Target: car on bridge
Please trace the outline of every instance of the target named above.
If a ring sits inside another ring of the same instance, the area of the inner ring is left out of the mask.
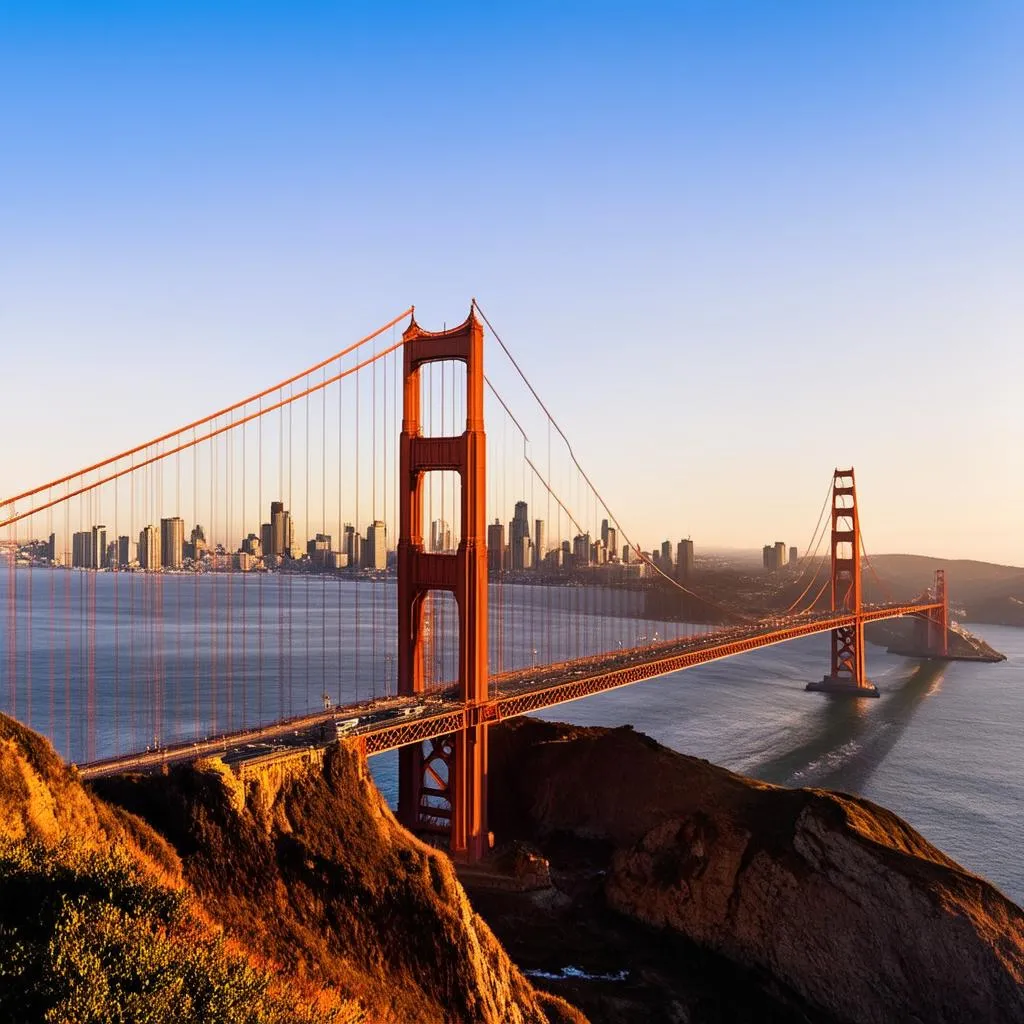
[[[340,719],[336,719],[331,722],[325,722],[320,726],[321,739],[337,738],[341,738],[349,734],[357,728],[362,720],[357,716]]]

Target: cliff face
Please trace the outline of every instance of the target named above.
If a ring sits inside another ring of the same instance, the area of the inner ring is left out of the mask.
[[[207,912],[234,937],[302,978],[336,989],[366,1006],[369,1019],[401,1022],[476,1021],[494,1024],[583,1020],[567,1003],[534,991],[469,904],[448,858],[416,840],[399,826],[369,778],[365,764],[353,750],[338,744],[322,753],[268,760],[235,773],[216,759],[158,776],[120,777],[96,784],[106,798],[139,814],[169,840],[180,856],[185,877],[199,895]]]
[[[0,714],[0,1019],[7,1021],[45,1021],[80,1024],[134,1020],[175,1020],[178,1024],[319,1022],[352,1023],[364,1017],[359,1003],[280,978],[244,948],[224,942],[183,880],[179,859],[170,846],[142,822],[86,791],[45,740]]]
[[[609,906],[646,924],[671,931],[746,968],[768,973],[822,1014],[844,1021],[1024,1021],[1024,913],[985,881],[966,872],[895,815],[867,801],[824,791],[782,789],[764,785],[671,751],[630,730],[583,729],[526,720],[494,732],[492,784],[511,797],[502,813],[495,804],[495,827],[542,836],[560,833],[609,840],[614,846],[603,888]]]
[[[472,909],[447,859],[406,834],[394,820],[355,753],[338,747],[310,756],[249,767],[237,774],[215,759],[162,776],[109,779],[100,793],[82,786],[45,740],[0,714],[0,1020],[86,1024],[144,1020],[174,1021],[178,1024],[361,1024],[369,1021],[586,1023],[584,1018],[560,999],[534,991]]]

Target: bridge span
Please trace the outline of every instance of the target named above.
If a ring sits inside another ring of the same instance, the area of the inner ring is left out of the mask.
[[[234,761],[261,756],[278,746],[321,745],[342,735],[358,740],[367,757],[419,743],[441,739],[477,723],[492,724],[614,689],[802,637],[854,627],[858,618],[864,623],[940,611],[942,606],[933,602],[866,606],[860,616],[828,612],[778,617],[754,624],[714,630],[680,639],[622,649],[604,654],[491,676],[488,701],[474,705],[459,700],[457,683],[427,697],[401,696],[335,707],[265,727],[238,731],[203,740],[77,765],[81,777],[88,780],[129,771],[151,771],[206,756],[222,756]]]

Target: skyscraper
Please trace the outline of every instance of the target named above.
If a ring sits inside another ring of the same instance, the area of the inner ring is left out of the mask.
[[[796,565],[799,560],[798,546],[791,546],[789,550],[789,565]]]
[[[786,563],[786,546],[784,542],[780,541],[776,541],[774,547],[774,554],[775,568],[782,568]]]
[[[270,554],[277,560],[293,558],[293,535],[294,531],[290,513],[284,509],[283,502],[276,501],[271,503],[271,509]]]
[[[125,535],[118,537],[117,544],[117,560],[119,567],[123,568],[128,566],[133,560],[131,548],[132,545],[129,537]]]
[[[452,550],[452,532],[449,524],[445,521],[441,519],[432,521],[431,528],[430,551],[436,553],[448,552]]]
[[[328,564],[329,557],[332,552],[332,536],[321,533],[317,533],[314,538],[307,541],[307,555],[314,566],[321,568]]]
[[[98,569],[107,567],[108,563],[107,552],[106,527],[102,525],[96,525],[89,530],[74,533],[72,539],[72,566],[81,568]]]
[[[505,527],[497,518],[494,523],[489,525],[487,531],[488,569],[492,572],[500,572],[504,570],[505,538]]]
[[[673,566],[672,547],[670,541],[666,540],[661,544],[660,558],[658,562],[659,568],[666,574],[671,575],[673,571]]]
[[[574,539],[573,544],[573,563],[575,568],[581,568],[590,566],[591,552],[591,539],[589,533],[577,535]]]
[[[161,564],[163,568],[174,569],[181,569],[183,562],[184,530],[183,520],[179,517],[161,518],[160,533]]]
[[[694,551],[692,539],[685,539],[680,541],[677,546],[677,561],[676,565],[677,579],[684,580],[688,578],[692,575],[694,568]]]
[[[145,570],[155,570],[161,567],[161,533],[157,528],[148,524],[139,534],[138,549],[138,559],[140,567]]]
[[[347,566],[356,571],[361,567],[362,559],[362,551],[361,538],[351,523],[344,523],[342,550],[347,557]]]
[[[509,544],[511,555],[511,571],[521,571],[528,567],[529,561],[528,551],[530,540],[530,529],[528,515],[528,507],[526,501],[518,501],[515,506],[514,517],[510,525],[509,534]]]
[[[544,520],[536,519],[534,525],[534,568],[539,570],[543,568],[544,561],[546,553],[546,539],[545,524]]]
[[[72,539],[72,568],[93,568],[91,551],[92,535],[90,531],[73,532]]]
[[[202,525],[196,524],[192,530],[190,536],[190,541],[191,557],[197,562],[201,560],[205,555],[208,547],[204,531]]]
[[[376,519],[368,528],[364,553],[364,567],[376,571],[384,571],[387,566],[386,528],[385,523]]]

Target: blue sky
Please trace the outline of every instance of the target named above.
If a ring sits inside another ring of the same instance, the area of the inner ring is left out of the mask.
[[[425,327],[461,319],[475,294],[572,438],[580,458],[621,519],[644,544],[688,534],[699,544],[754,546],[768,540],[807,541],[832,466],[856,464],[869,548],[1024,563],[1024,419],[1020,399],[1024,321],[1024,8],[1013,2],[686,2],[671,4],[56,4],[0,2],[0,340],[4,375],[0,493],[8,494],[189,420],[317,361],[414,302]]]

